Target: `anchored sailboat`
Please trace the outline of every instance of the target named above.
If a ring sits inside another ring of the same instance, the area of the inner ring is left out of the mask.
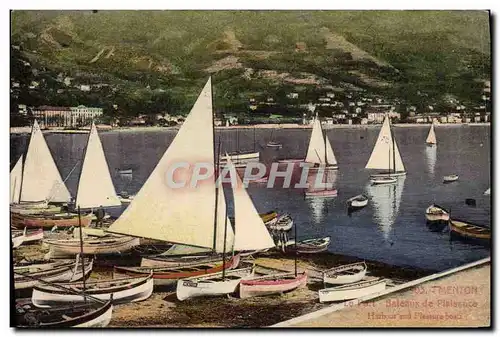
[[[324,135],[319,119],[316,117],[314,121],[313,128],[307,153],[305,160],[305,162],[310,163],[314,166],[310,168],[312,170],[317,169],[321,166],[326,167],[326,170],[334,170],[338,169],[337,161],[330,143],[325,133]]]
[[[434,121],[431,125],[426,141],[426,144],[429,146],[436,146],[437,143],[436,138],[435,132],[434,129]]]
[[[392,178],[406,175],[404,164],[403,164],[399,150],[390,127],[389,117],[386,115],[381,129],[370,157],[365,168],[368,169],[384,170],[380,173],[371,175],[372,180],[375,182],[382,183],[385,178]],[[393,179],[391,179],[390,183],[394,183]]]

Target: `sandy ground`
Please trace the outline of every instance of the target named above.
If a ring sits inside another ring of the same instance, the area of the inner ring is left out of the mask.
[[[490,264],[456,273],[444,278],[428,282],[409,290],[387,295],[377,300],[361,303],[354,307],[349,307],[320,317],[296,324],[295,327],[487,327],[491,325],[490,306]]]

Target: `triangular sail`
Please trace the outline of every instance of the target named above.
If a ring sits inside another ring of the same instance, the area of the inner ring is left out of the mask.
[[[262,219],[259,215],[238,174],[231,160],[229,158],[228,163],[229,171],[236,183],[232,188],[234,200],[235,218],[235,226],[234,251],[257,250],[270,248],[276,246]]]
[[[16,164],[10,173],[10,202],[11,204],[15,204],[19,203],[20,199],[21,188],[22,178],[22,167],[23,155],[21,155]]]
[[[81,172],[76,200],[76,206],[84,209],[89,208],[120,206],[121,202],[117,196],[110,174],[109,169],[98,133],[94,123],[92,123],[84,159]]]
[[[112,232],[207,248],[213,248],[214,235],[215,199],[215,183],[212,178],[199,182],[195,187],[191,187],[192,170],[195,163],[205,163],[214,169],[214,147],[211,80],[209,79],[179,131],[161,159],[143,186],[123,214],[110,226],[109,231]],[[225,212],[217,210],[218,221],[224,221]],[[180,188],[174,186],[181,181],[186,182],[185,186]]]
[[[369,169],[390,170],[394,170],[394,161],[395,163],[395,171],[400,172],[404,172],[405,170],[396,141],[394,140],[390,129],[389,118],[386,116],[374,147],[370,157],[365,168]],[[392,148],[394,143],[394,149]]]
[[[437,144],[436,137],[434,129],[434,123],[432,123],[426,140],[426,143],[431,144]]]
[[[59,172],[38,124],[35,119],[34,123],[24,165],[23,176],[23,181],[21,193],[21,201],[39,201],[46,200],[54,202],[66,202],[70,201],[71,196],[64,183]]]
[[[315,118],[312,131],[308,149],[305,161],[309,163],[320,164],[324,164],[325,160],[325,139],[322,131],[321,124],[318,118]],[[336,165],[337,163],[331,144],[326,136],[326,158],[327,164],[332,165]]]

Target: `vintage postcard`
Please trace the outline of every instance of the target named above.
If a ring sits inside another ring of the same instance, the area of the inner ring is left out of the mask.
[[[404,11],[128,10],[12,10],[10,50],[10,153],[11,327],[20,328],[117,327],[137,328],[346,327],[491,327],[491,167],[492,55],[489,11]]]

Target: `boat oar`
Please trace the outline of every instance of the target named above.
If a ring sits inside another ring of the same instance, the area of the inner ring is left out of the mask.
[[[46,285],[52,286],[59,289],[63,290],[75,295],[79,295],[90,298],[91,299],[102,304],[106,303],[106,301],[97,298],[93,296],[87,294],[83,294],[83,293],[60,285],[31,276],[27,274],[14,271],[14,274],[20,275],[27,278],[37,281]]]

